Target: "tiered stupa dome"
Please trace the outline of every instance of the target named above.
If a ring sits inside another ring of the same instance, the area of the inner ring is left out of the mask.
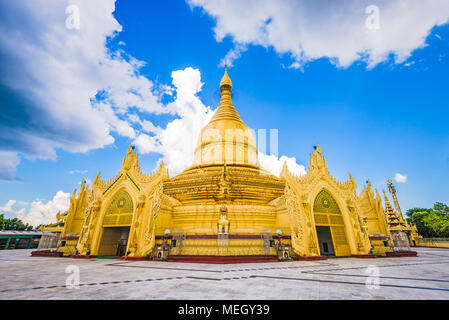
[[[230,164],[247,164],[258,165],[258,154],[253,131],[246,126],[241,119],[237,111],[233,105],[231,96],[232,90],[232,83],[229,77],[226,69],[220,84],[221,99],[220,104],[210,122],[201,131],[195,151],[194,165],[221,164],[225,163]]]

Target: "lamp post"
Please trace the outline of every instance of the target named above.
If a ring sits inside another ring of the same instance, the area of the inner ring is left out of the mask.
[[[278,241],[278,245],[282,244],[281,243],[281,238],[283,233],[282,230],[278,229],[277,231],[276,229],[276,233]]]
[[[164,244],[167,244],[167,240],[169,239],[171,233],[170,229],[166,229],[164,232]]]

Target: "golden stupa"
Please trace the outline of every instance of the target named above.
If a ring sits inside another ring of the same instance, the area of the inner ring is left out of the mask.
[[[243,122],[232,102],[232,83],[226,70],[220,85],[221,101],[212,119],[201,131],[195,151],[193,165],[171,179],[162,161],[154,174],[146,175],[141,172],[137,154],[130,145],[119,173],[111,181],[103,182],[99,173],[90,188],[83,183],[77,197],[73,192],[70,209],[65,213],[57,216],[59,223],[42,229],[60,233],[58,252],[66,256],[86,257],[101,256],[118,256],[124,259],[159,259],[173,261],[226,262],[271,261],[290,259],[321,259],[327,256],[356,256],[387,255],[394,250],[388,217],[392,209],[386,214],[377,191],[375,197],[369,182],[360,195],[356,193],[357,184],[349,173],[349,181],[339,182],[331,176],[319,146],[311,153],[308,172],[300,178],[291,173],[285,163],[279,178],[260,167],[254,134]],[[417,238],[416,227],[407,225],[410,240]]]

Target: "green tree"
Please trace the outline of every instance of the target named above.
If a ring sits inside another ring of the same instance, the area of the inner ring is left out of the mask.
[[[444,216],[445,215],[449,215],[449,206],[448,206],[445,204],[440,202],[436,202],[438,203],[435,203],[433,210]]]
[[[449,208],[445,203],[436,202],[433,208],[415,208],[407,210],[408,221],[411,222],[417,226],[419,234],[426,238],[443,237],[449,237]]]
[[[1,231],[5,230],[4,225],[5,225],[5,221],[4,216],[3,214],[0,214],[0,231]]]
[[[15,231],[31,231],[33,230],[33,226],[23,222],[17,218],[4,218],[4,214],[0,214],[0,231],[8,230]]]

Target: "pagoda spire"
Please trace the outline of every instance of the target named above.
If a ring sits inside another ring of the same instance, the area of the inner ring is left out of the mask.
[[[227,89],[232,92],[232,82],[227,72],[227,65],[225,65],[225,72],[220,83],[220,91]],[[225,87],[227,86],[228,88]]]
[[[383,192],[385,201],[385,212],[388,223],[390,227],[393,227],[401,224],[401,220],[396,212],[391,205],[386,194],[385,190],[383,188]]]
[[[195,165],[211,164],[245,164],[258,165],[258,151],[256,145],[254,132],[245,125],[232,102],[232,82],[225,66],[225,71],[220,83],[220,88],[221,98],[220,103],[209,123],[202,129],[195,149],[194,162]]]
[[[401,209],[399,205],[398,198],[397,200],[396,190],[394,186],[393,187],[393,182],[392,180],[388,180],[388,187],[391,194],[392,195],[395,207],[400,216],[401,220],[403,220],[403,217]]]
[[[225,65],[225,72],[220,83],[220,88],[221,98],[219,106],[211,120],[211,122],[219,120],[223,120],[225,119],[237,121],[243,123],[237,111],[233,105],[231,96],[232,92],[232,82],[227,72],[227,68]]]

